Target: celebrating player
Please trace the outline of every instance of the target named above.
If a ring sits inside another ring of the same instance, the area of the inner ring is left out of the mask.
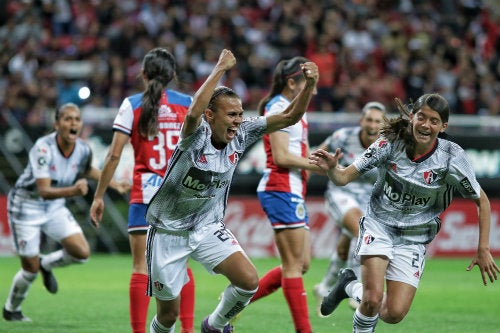
[[[129,306],[131,327],[134,333],[145,333],[147,316],[150,299],[146,294],[147,284],[147,272],[145,255],[147,224],[145,217],[147,205],[159,186],[179,137],[180,129],[189,105],[192,100],[190,96],[165,88],[175,77],[176,62],[172,54],[163,48],[155,48],[147,53],[143,59],[142,76],[146,88],[144,92],[125,98],[121,105],[113,126],[114,133],[112,143],[104,164],[90,211],[91,220],[97,227],[102,218],[104,207],[103,195],[118,165],[125,144],[130,141],[134,149],[135,162],[128,220],[129,241],[133,260],[133,269],[129,285]],[[194,317],[194,279],[191,269],[187,268],[189,279],[181,291],[180,319],[183,333],[192,333]]]
[[[259,201],[270,221],[273,229],[282,264],[270,270],[259,280],[259,289],[252,299],[253,302],[275,291],[281,286],[292,316],[296,332],[308,333],[312,331],[309,318],[306,294],[304,288],[302,276],[308,270],[310,262],[310,237],[305,199],[308,171],[319,170],[316,166],[309,164],[307,158],[309,151],[307,118],[305,113],[300,122],[275,132],[265,135],[263,139],[266,155],[266,167],[257,189]],[[268,116],[279,113],[286,109],[293,99],[303,88],[306,83],[306,79],[301,69],[302,64],[309,61],[303,57],[294,58],[280,61],[275,69],[271,88],[269,94],[259,103],[259,114]]]
[[[355,245],[351,247],[351,243],[356,244],[359,231],[359,226],[358,222],[366,207],[377,176],[377,169],[373,169],[345,186],[336,186],[329,180],[325,194],[326,204],[331,217],[338,225],[340,230],[336,244],[336,248],[331,257],[328,269],[322,280],[314,288],[314,293],[320,305],[322,300],[334,286],[337,280],[339,271],[347,265],[359,275],[360,271],[360,262],[351,254]],[[343,157],[338,163],[343,166],[348,166],[360,155],[378,138],[381,127],[384,121],[385,107],[381,103],[372,101],[364,105],[359,122],[359,126],[341,128],[332,133],[318,148],[333,152],[337,147],[343,151]],[[357,304],[354,300],[351,304],[352,308],[357,308]]]
[[[58,284],[52,272],[53,268],[62,267],[72,264],[86,262],[90,254],[90,248],[80,226],[66,206],[66,197],[85,196],[88,191],[87,178],[98,180],[101,171],[91,166],[92,152],[89,146],[79,137],[82,127],[81,113],[77,105],[68,103],[61,106],[55,113],[55,131],[38,139],[30,150],[28,164],[23,173],[9,192],[8,199],[8,216],[16,251],[20,258],[21,268],[14,277],[3,311],[3,318],[8,321],[32,321],[21,312],[21,304],[25,299],[32,284],[41,270],[44,285],[49,292],[55,294],[58,290]],[[62,245],[62,249],[40,257],[40,244],[42,232]],[[113,181],[110,186],[123,195],[131,188],[128,182],[119,182]]]
[[[432,241],[439,230],[441,222],[439,216],[450,204],[455,190],[464,197],[474,200],[478,207],[479,233],[477,253],[467,268],[470,272],[475,265],[479,267],[483,283],[487,285],[487,279],[494,283],[500,270],[489,251],[489,234],[491,219],[491,210],[488,198],[478,183],[474,172],[463,149],[448,139],[444,133],[447,127],[450,110],[447,102],[441,95],[433,93],[423,95],[409,107],[396,100],[401,116],[390,121],[383,127],[380,138],[349,166],[343,168],[337,163],[342,156],[340,149],[331,154],[321,149],[314,151],[310,157],[311,162],[327,171],[328,177],[337,185],[345,185],[374,167],[378,167],[378,177],[365,215],[360,221],[360,234],[357,253],[361,258],[362,285],[357,279],[353,271],[347,268],[341,271],[338,282],[328,296],[324,298],[321,311],[324,316],[333,312],[340,302],[348,296],[361,302],[353,317],[353,332],[373,332],[379,318],[388,323],[399,323],[409,310],[424,269],[426,244]]]
[[[238,160],[248,147],[266,133],[274,132],[300,121],[312,96],[318,77],[317,65],[307,62],[299,66],[306,78],[306,83],[296,97],[283,112],[266,117],[260,117],[244,120],[241,100],[235,92],[226,87],[215,87],[223,74],[235,65],[236,61],[231,51],[223,50],[212,72],[196,93],[183,125],[179,142],[173,155],[163,182],[148,206],[146,218],[151,227],[148,231],[147,248],[147,258],[149,277],[148,294],[157,297],[157,313],[151,324],[151,332],[173,332],[178,311],[180,290],[187,279],[184,267],[188,256],[198,261],[210,272],[224,274],[230,281],[215,310],[202,321],[201,331],[205,333],[232,332],[229,320],[238,314],[248,303],[258,288],[258,276],[257,271],[233,235],[223,224],[223,220],[231,182]]]

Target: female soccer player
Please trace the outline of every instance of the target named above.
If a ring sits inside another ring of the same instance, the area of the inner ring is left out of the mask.
[[[321,282],[314,287],[314,293],[318,300],[318,307],[322,300],[334,286],[338,278],[338,273],[347,265],[357,273],[361,272],[359,260],[352,256],[359,233],[359,220],[366,208],[377,176],[377,169],[374,168],[346,186],[336,186],[329,180],[325,194],[326,205],[332,219],[336,222],[340,229],[336,244],[336,248],[331,257],[328,269]],[[363,106],[358,126],[340,128],[334,132],[322,143],[317,147],[329,151],[333,151],[337,148],[341,148],[344,157],[338,162],[344,166],[348,166],[372,144],[378,137],[385,118],[385,106],[378,102],[372,101]],[[355,308],[359,305],[354,301],[350,301],[351,308]]]
[[[476,264],[479,268],[484,285],[497,279],[500,269],[493,259],[489,250],[489,234],[491,219],[491,210],[488,198],[477,181],[474,172],[463,149],[443,135],[447,127],[450,112],[448,103],[440,94],[423,94],[414,104],[407,107],[396,99],[401,116],[388,122],[382,129],[380,138],[349,166],[340,168],[338,161],[343,156],[339,148],[333,155],[321,149],[314,151],[310,157],[311,163],[322,168],[336,185],[345,185],[374,167],[378,167],[379,173],[365,216],[360,220],[360,236],[358,242],[358,254],[361,258],[362,285],[351,269],[341,270],[338,282],[328,296],[324,298],[321,310],[323,315],[330,315],[344,298],[351,297],[362,302],[354,315],[353,322],[354,332],[373,332],[379,318],[388,323],[399,323],[409,310],[424,269],[426,244],[431,242],[439,230],[441,222],[439,216],[450,204],[455,190],[464,197],[474,200],[478,208],[479,229],[478,250],[467,269],[469,272]],[[384,281],[386,290],[384,294]]]
[[[147,224],[145,217],[147,205],[159,186],[167,168],[168,162],[178,141],[181,126],[188,108],[192,100],[190,96],[165,88],[175,78],[176,63],[172,54],[163,48],[155,48],[147,53],[143,59],[142,74],[145,90],[141,93],[124,98],[113,125],[114,135],[98,184],[90,211],[91,220],[97,227],[102,218],[104,207],[103,195],[119,163],[124,146],[130,141],[134,149],[135,162],[128,220],[129,241],[133,260],[133,268],[129,286],[129,306],[131,327],[134,333],[145,333],[148,309],[150,298],[146,295],[147,283],[147,272],[145,255]],[[193,333],[194,325],[194,279],[191,269],[187,269],[189,280],[182,290],[180,319],[183,333]]]
[[[235,65],[236,61],[231,51],[224,49],[211,73],[195,95],[183,125],[180,139],[160,188],[151,201],[145,217],[151,226],[148,232],[147,255],[149,278],[148,294],[157,298],[157,313],[151,324],[151,332],[173,332],[179,305],[179,293],[187,278],[184,267],[188,257],[198,260],[209,272],[226,275],[230,283],[224,292],[215,310],[202,321],[201,331],[205,333],[232,332],[229,320],[235,316],[248,304],[258,287],[258,273],[231,232],[225,228],[223,221],[231,180],[239,158],[250,145],[267,133],[282,129],[300,121],[312,96],[318,77],[317,65],[309,62],[300,65],[300,69],[305,74],[306,82],[296,97],[284,111],[267,117],[258,117],[244,120],[241,98],[228,87],[216,87],[223,74]]]
[[[308,227],[308,217],[305,202],[306,186],[309,171],[319,170],[316,166],[309,164],[307,158],[309,154],[308,127],[306,113],[300,121],[290,126],[264,136],[263,140],[266,154],[266,168],[260,181],[257,190],[259,201],[271,223],[282,264],[266,273],[259,281],[259,290],[252,299],[253,302],[273,292],[281,286],[293,320],[296,332],[307,333],[312,332],[308,312],[307,300],[302,275],[308,270],[310,262],[310,235]],[[280,61],[276,66],[270,91],[259,104],[259,114],[268,116],[282,112],[300,92],[306,83],[306,79],[301,69],[302,64],[309,61],[303,57],[294,58]]]
[[[82,127],[81,113],[77,105],[69,103],[61,106],[55,113],[55,131],[38,139],[30,150],[28,165],[8,194],[8,216],[16,251],[20,258],[21,268],[14,277],[3,311],[3,318],[8,321],[32,321],[21,312],[21,305],[37,275],[41,270],[44,285],[49,292],[55,294],[58,289],[58,284],[52,272],[53,268],[62,267],[72,264],[86,262],[90,254],[90,248],[79,224],[65,205],[67,197],[84,196],[88,193],[87,178],[98,180],[101,171],[91,166],[92,152],[89,146],[79,137]],[[62,245],[62,249],[40,257],[40,242],[42,232]],[[124,195],[130,188],[127,182],[118,183],[113,180],[111,187]]]

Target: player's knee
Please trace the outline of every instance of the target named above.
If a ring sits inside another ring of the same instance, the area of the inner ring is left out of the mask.
[[[339,259],[346,261],[348,258],[348,249],[347,251],[342,247],[338,247],[337,250],[337,254]]]
[[[406,312],[399,311],[391,312],[388,311],[382,314],[381,315],[381,319],[385,322],[391,324],[396,324],[402,321],[404,318],[406,314]]]

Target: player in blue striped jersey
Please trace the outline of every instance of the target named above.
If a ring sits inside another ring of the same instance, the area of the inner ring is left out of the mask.
[[[447,102],[440,94],[425,94],[408,107],[396,99],[401,116],[391,120],[382,128],[381,137],[348,167],[339,167],[338,162],[342,155],[338,148],[333,155],[323,150],[315,150],[310,157],[311,163],[319,166],[327,172],[329,178],[337,185],[345,185],[374,167],[378,167],[378,175],[365,216],[360,221],[360,234],[357,251],[361,259],[363,284],[359,282],[351,269],[345,269],[340,273],[338,282],[328,296],[324,298],[321,309],[323,315],[331,314],[343,299],[350,297],[361,301],[353,317],[353,332],[373,332],[379,318],[388,323],[399,323],[409,310],[424,269],[426,245],[431,242],[439,230],[441,222],[439,216],[449,205],[455,193],[473,200],[478,208],[479,232],[478,251],[467,268],[469,272],[475,265],[479,267],[483,284],[497,280],[497,275],[500,271],[489,250],[489,235],[491,219],[491,208],[487,196],[478,183],[471,165],[463,149],[445,136],[450,110]]]

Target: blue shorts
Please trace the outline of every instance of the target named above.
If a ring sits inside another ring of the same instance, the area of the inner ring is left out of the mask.
[[[260,203],[263,209],[270,221],[273,229],[279,229],[308,227],[308,215],[304,199],[297,195],[287,192],[275,192],[269,191],[267,192],[257,192]]]
[[[149,225],[145,218],[147,208],[147,204],[142,204],[136,203],[138,204],[131,204],[129,208],[128,219],[128,233],[146,233],[149,227]]]

